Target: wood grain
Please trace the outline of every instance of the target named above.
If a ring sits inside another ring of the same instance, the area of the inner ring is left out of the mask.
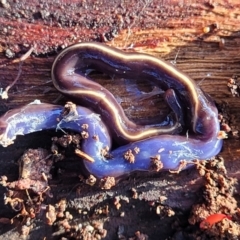
[[[81,41],[100,41],[112,46],[129,51],[136,51],[151,54],[171,62],[198,82],[202,89],[216,101],[229,118],[229,124],[234,130],[239,130],[240,116],[240,97],[233,97],[227,86],[228,79],[234,77],[239,81],[236,76],[240,76],[240,29],[239,25],[240,13],[240,5],[238,0],[226,1],[183,1],[171,0],[137,1],[133,0],[123,1],[118,0],[88,1],[41,1],[23,1],[0,1],[0,66],[0,87],[4,88],[11,83],[18,72],[18,64],[3,65],[10,62],[9,56],[18,57],[27,51],[31,46],[35,46],[34,52],[23,64],[21,77],[17,83],[9,92],[9,100],[0,100],[0,113],[2,114],[8,110],[28,103],[36,99],[46,102],[63,104],[66,99],[59,99],[59,94],[52,85],[50,73],[52,63],[54,58],[61,49],[71,44]],[[105,76],[97,76],[99,82],[112,91],[121,102],[128,116],[138,122],[151,121],[167,113],[167,109],[162,100],[161,96],[155,96],[146,100],[137,99],[134,94],[136,89],[148,93],[153,90],[144,80],[134,83],[124,80],[113,82]],[[189,183],[197,174],[186,171],[177,176],[166,173],[148,177],[144,180],[137,178],[136,182],[130,178],[130,185],[143,190],[142,184],[151,185],[150,189],[142,192],[142,198],[149,200],[155,200],[159,197],[157,189],[161,189],[168,198],[167,204],[172,207],[177,207],[184,210],[189,209],[196,199],[195,192],[199,190],[200,184],[193,187]],[[50,141],[47,134],[39,134],[37,142],[34,135],[18,140],[16,145],[8,148],[0,148],[1,169],[0,174],[9,175],[13,178],[17,176],[17,167],[14,163],[24,150],[30,147],[46,146]],[[220,155],[224,157],[226,166],[230,175],[239,178],[238,168],[240,161],[239,139],[231,137],[224,142],[224,148]],[[121,182],[116,191],[124,195],[129,190],[128,183]],[[97,201],[97,190],[91,190],[93,199]],[[187,191],[190,195],[187,200],[182,197]],[[171,187],[165,189],[166,180]],[[2,211],[3,215],[7,213],[5,206]],[[113,229],[110,236],[114,236]],[[87,196],[82,196],[84,200]],[[117,224],[111,226],[117,227]]]

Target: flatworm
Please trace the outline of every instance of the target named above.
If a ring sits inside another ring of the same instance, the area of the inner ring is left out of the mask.
[[[75,114],[63,118],[60,122],[56,122],[64,107],[47,104],[32,104],[8,112],[0,118],[0,143],[4,146],[11,144],[17,135],[38,131],[45,129],[60,128],[70,129],[79,132],[83,123],[88,125],[88,138],[82,140],[81,150],[95,160],[93,163],[85,161],[85,165],[89,172],[97,177],[111,176],[116,177],[138,170],[150,170],[152,157],[159,156],[163,170],[176,170],[183,160],[187,162],[196,159],[201,160],[210,158],[218,154],[222,147],[222,140],[218,139],[219,127],[217,108],[209,96],[204,93],[194,81],[171,65],[162,60],[149,55],[138,53],[126,53],[99,43],[80,43],[67,48],[60,53],[55,60],[52,69],[52,77],[54,85],[59,91],[74,101],[86,107],[77,107]],[[166,91],[164,98],[176,115],[176,119],[167,126],[161,124],[140,126],[134,123],[126,117],[122,108],[112,94],[100,85],[89,78],[87,73],[94,69],[110,75],[135,79],[142,77],[147,79]],[[190,118],[186,124],[189,134],[177,135],[172,134],[181,127],[183,119]],[[112,139],[121,140],[124,144],[112,151]],[[108,159],[103,153],[102,149],[109,149]],[[132,161],[128,161],[125,153],[131,153]],[[94,136],[98,136],[97,140]]]

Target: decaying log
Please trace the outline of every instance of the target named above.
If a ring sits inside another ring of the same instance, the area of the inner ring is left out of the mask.
[[[233,96],[227,85],[229,79],[234,78],[239,86],[240,62],[240,29],[239,25],[240,11],[240,5],[238,0],[226,1],[201,1],[155,0],[137,1],[133,0],[125,1],[118,0],[110,1],[106,0],[100,1],[36,1],[5,1],[1,0],[0,8],[0,88],[6,88],[18,74],[18,63],[11,63],[12,59],[19,57],[34,46],[33,54],[22,64],[22,73],[19,80],[9,91],[9,99],[0,101],[0,113],[4,114],[8,110],[29,103],[38,98],[42,102],[63,104],[67,99],[59,98],[60,94],[53,87],[50,74],[51,66],[54,58],[61,49],[71,44],[83,41],[99,41],[127,51],[136,51],[151,54],[171,62],[194,79],[216,102],[221,110],[227,116],[229,124],[236,136],[229,135],[229,139],[224,141],[224,147],[220,155],[225,159],[225,163],[229,176],[240,178],[238,168],[240,164],[240,156],[238,132],[240,121],[240,97]],[[159,190],[168,200],[164,204],[182,211],[188,210],[199,198],[202,182],[195,170],[188,170],[178,174],[160,173],[153,175],[145,174],[143,179],[140,174],[134,175],[121,181],[114,189],[107,192],[91,187],[84,188],[81,194],[81,202],[92,200],[87,204],[89,208],[99,204],[99,195],[104,202],[116,195],[129,197],[131,188],[137,188],[141,193],[139,198],[129,206],[125,206],[123,211],[128,212],[127,217],[122,219],[115,216],[106,224],[109,234],[107,239],[114,239],[119,225],[133,224],[124,232],[129,236],[133,236],[135,231],[140,230],[148,234],[151,239],[159,239],[154,236],[171,236],[171,229],[167,226],[174,221],[169,220],[161,221],[149,210],[149,205],[142,200],[155,201],[159,199]],[[155,97],[145,100],[137,99],[134,95],[134,88],[130,88],[123,79],[115,85],[101,77],[97,80],[122,100],[122,105],[129,118],[139,122],[153,121],[168,111],[161,98]],[[1,164],[0,175],[9,175],[12,180],[17,178],[18,167],[15,163],[26,149],[44,147],[49,149],[50,139],[55,133],[47,132],[18,138],[15,145],[5,148],[0,147],[0,158]],[[76,166],[78,161],[70,161],[69,166],[65,170],[72,173],[69,179],[77,180]],[[59,189],[54,194],[64,195],[59,191],[69,191],[70,184],[60,182]],[[152,92],[147,83],[139,80],[139,89],[144,92]],[[0,216],[8,216],[9,209],[1,204]],[[48,235],[50,231],[46,230],[42,236]],[[156,230],[155,226],[159,227],[160,221],[162,227]],[[137,208],[142,208],[138,215]],[[150,115],[153,120],[145,117]],[[2,187],[0,192],[6,191]],[[76,205],[79,200],[74,200]]]

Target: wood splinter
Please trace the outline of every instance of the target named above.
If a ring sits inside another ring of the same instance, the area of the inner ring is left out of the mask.
[[[96,161],[90,156],[79,149],[75,149],[75,154],[80,157],[81,157],[86,160],[93,163],[94,162]]]

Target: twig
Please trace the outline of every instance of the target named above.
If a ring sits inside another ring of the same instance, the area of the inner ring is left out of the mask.
[[[19,68],[18,73],[13,82],[10,85],[9,84],[3,92],[1,88],[1,90],[0,95],[2,99],[8,99],[8,92],[10,89],[11,88],[15,85],[18,80],[19,79],[22,72],[22,65],[25,60],[30,56],[34,49],[34,47],[31,47],[24,55],[19,58],[15,59],[9,63],[18,63],[19,61]]]

